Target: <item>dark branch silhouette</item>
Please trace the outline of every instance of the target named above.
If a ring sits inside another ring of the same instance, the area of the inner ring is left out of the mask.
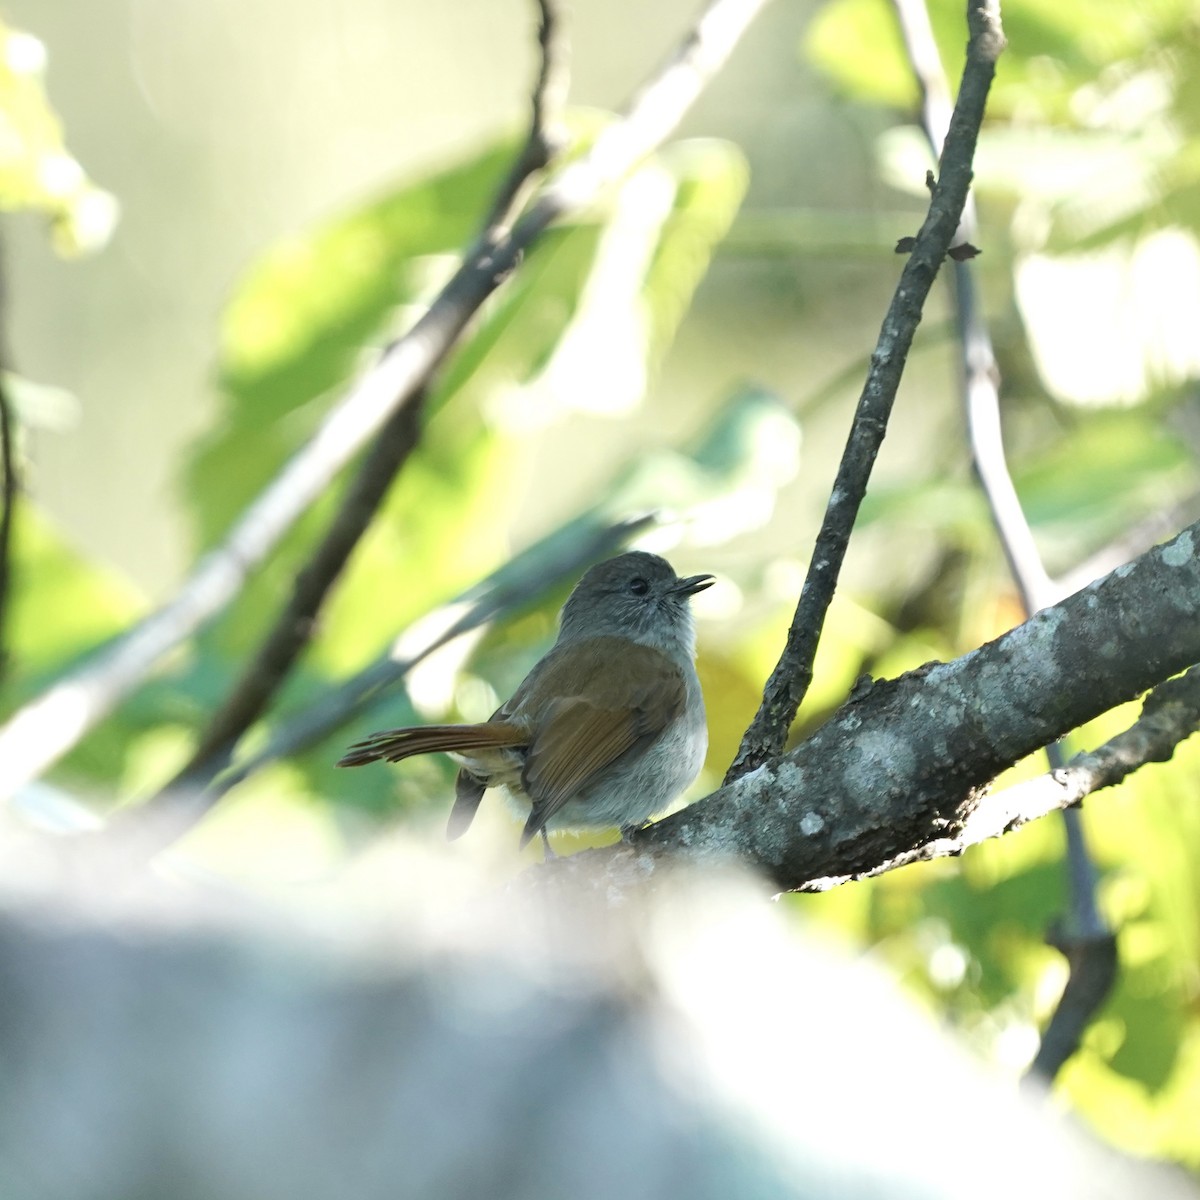
[[[789,730],[811,681],[817,644],[873,465],[883,440],[908,353],[928,295],[957,230],[970,186],[974,150],[996,64],[1004,44],[997,4],[968,6],[970,37],[967,60],[928,213],[906,263],[882,327],[783,652],[764,689],[763,700],[725,777],[726,784],[781,754]]]
[[[552,223],[589,205],[606,187],[619,180],[667,138],[727,58],[765,0],[713,0],[667,62],[634,97],[621,118],[604,129],[586,153],[568,165],[543,190],[509,232],[479,239],[427,310],[344,395],[306,445],[300,449],[240,517],[226,539],[199,562],[174,599],[93,656],[15,714],[0,731],[0,797],[5,797],[55,763],[150,673],[160,659],[214,617],[236,596],[248,576],[345,466],[440,365],[475,314]]]
[[[9,615],[13,588],[14,538],[14,521],[21,490],[16,451],[17,427],[12,395],[6,373],[10,363],[7,340],[6,319],[8,315],[8,302],[6,265],[0,258],[0,474],[0,586],[0,681],[7,673],[9,662]]]
[[[378,433],[321,542],[297,574],[291,595],[244,673],[209,722],[188,762],[151,802],[163,803],[173,792],[202,790],[230,761],[239,739],[267,708],[309,642],[323,606],[359,541],[376,515],[394,479],[418,443],[427,389],[420,388],[405,399]],[[491,203],[478,239],[483,243],[503,236],[504,225],[510,218],[527,183],[550,163],[553,152],[563,144],[562,113],[567,88],[566,65],[569,49],[558,15],[550,0],[539,0],[541,63],[533,94],[531,125],[522,148]]]

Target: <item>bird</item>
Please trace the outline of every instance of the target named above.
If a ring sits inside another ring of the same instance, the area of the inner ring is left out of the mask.
[[[446,836],[452,841],[468,831],[486,789],[501,788],[514,811],[525,820],[519,843],[521,850],[539,834],[550,859],[549,830],[619,828],[625,838],[671,804],[695,779],[703,765],[708,739],[703,697],[695,667],[696,639],[690,597],[715,582],[709,573],[680,578],[667,560],[646,551],[630,551],[596,564],[585,573],[562,608],[556,642],[486,722],[405,727],[380,731],[351,746],[337,766],[352,767],[433,752],[449,753],[460,765]]]

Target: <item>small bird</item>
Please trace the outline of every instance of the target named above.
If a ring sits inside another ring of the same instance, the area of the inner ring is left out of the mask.
[[[378,732],[351,747],[338,766],[356,766],[437,751],[449,753],[461,764],[446,835],[453,841],[468,829],[487,787],[502,788],[518,815],[527,815],[519,847],[539,835],[551,857],[547,830],[619,827],[624,837],[667,807],[698,776],[708,746],[703,696],[695,668],[695,629],[688,598],[712,584],[711,574],[678,577],[669,563],[657,555],[636,550],[599,563],[586,572],[563,606],[557,641],[486,723],[398,728]]]

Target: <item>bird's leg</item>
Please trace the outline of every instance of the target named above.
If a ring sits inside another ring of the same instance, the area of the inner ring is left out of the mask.
[[[549,862],[560,857],[552,850],[546,829],[543,827],[539,832],[543,843],[544,851],[544,861]]]
[[[628,845],[632,845],[636,834],[650,825],[651,821],[647,820],[637,824],[633,824],[621,826],[619,830],[622,842]]]

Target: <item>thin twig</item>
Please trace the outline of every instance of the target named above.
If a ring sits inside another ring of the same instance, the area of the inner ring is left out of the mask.
[[[727,773],[727,783],[780,754],[791,725],[810,684],[817,643],[874,461],[881,445],[906,360],[927,297],[958,226],[969,189],[975,145],[997,59],[1004,45],[997,0],[968,7],[970,38],[965,69],[929,211],[906,264],[883,325],[835,481],[784,651],[764,690],[764,698]]]
[[[999,374],[989,330],[980,310],[972,262],[954,260],[952,276],[963,376],[963,398],[973,463],[1026,617],[1062,597],[1062,590],[1047,573],[1008,468],[1000,413]],[[1054,939],[1070,961],[1072,977],[1080,973],[1080,984],[1068,982],[1046,1034],[1055,1049],[1037,1057],[1043,1070],[1051,1060],[1058,1066],[1073,1052],[1064,1039],[1065,1028],[1081,1033],[1108,993],[1097,986],[1115,979],[1116,960],[1112,934],[1100,912],[1096,895],[1097,873],[1087,846],[1080,810],[1071,807],[1062,812],[1067,834],[1067,871],[1070,899],[1070,919],[1059,923]],[[892,0],[922,101],[922,126],[934,155],[940,152],[949,126],[950,103],[948,86],[924,0]],[[969,242],[977,240],[977,217],[971,197],[964,210],[960,236]],[[1063,753],[1055,742],[1044,749],[1052,772],[1063,768]],[[1085,1012],[1073,1007],[1084,1001],[1094,1006]]]
[[[10,390],[0,361],[0,471],[3,477],[0,483],[0,502],[3,506],[0,512],[0,680],[6,675],[9,662],[8,635],[8,622],[13,572],[13,534],[14,518],[20,490],[20,482],[17,470],[15,447],[16,429]]]
[[[327,597],[383,501],[394,478],[417,445],[427,390],[421,387],[398,407],[375,439],[326,534],[296,578],[291,595],[247,669],[209,722],[189,761],[149,803],[163,802],[177,789],[191,793],[204,788],[228,765],[239,738],[262,715],[309,641]],[[566,99],[568,43],[551,0],[539,0],[541,63],[533,95],[531,125],[523,147],[507,177],[499,187],[480,234],[481,241],[499,236],[529,179],[549,164],[554,148],[562,143],[562,107]]]
[[[273,733],[261,749],[220,777],[209,790],[218,798],[270,763],[304,751],[383,699],[387,690],[435,651],[458,638],[529,605],[566,580],[574,579],[585,565],[613,554],[621,545],[656,522],[656,515],[649,514],[595,528],[573,526],[559,531],[521,553],[480,584],[419,621],[419,629],[406,630],[373,663],[310,708],[291,717]]]
[[[494,199],[484,224],[485,230],[498,231],[508,227],[521,205],[521,199],[531,179],[542,170],[565,148],[568,138],[564,117],[569,81],[570,45],[561,15],[554,0],[538,0],[540,21],[538,30],[539,72],[532,92],[530,128],[526,141]]]
[[[1027,615],[1062,597],[1045,570],[1007,466],[1000,419],[997,366],[990,334],[979,307],[971,262],[953,261],[953,277],[958,331],[964,377],[963,394],[973,460],[1012,576],[1021,593]],[[892,0],[909,60],[921,93],[922,129],[935,156],[942,152],[952,112],[948,86],[924,0]],[[975,240],[979,234],[974,197],[968,195],[959,229],[960,240]]]
[[[377,364],[349,389],[308,443],[300,449],[242,515],[224,542],[199,562],[174,599],[24,707],[0,730],[0,797],[7,796],[57,761],[149,674],[159,660],[224,608],[238,593],[247,576],[352,457],[378,432],[398,406],[427,381],[480,307],[552,222],[582,209],[654,150],[672,131],[724,62],[765,0],[714,0],[662,69],[634,97],[623,118],[605,128],[585,155],[563,169],[509,232],[471,247],[459,269],[412,328],[389,346]]]
[[[6,372],[9,364],[6,329],[0,327],[0,471],[2,475],[0,482],[0,624],[0,680],[6,675],[9,663],[9,616],[13,574],[13,534],[15,514],[20,491],[20,482],[16,461],[16,421],[11,392]],[[0,263],[0,319],[8,315],[7,263]]]
[[[1027,1072],[1027,1080],[1049,1085],[1063,1065],[1075,1054],[1089,1025],[1112,991],[1118,977],[1119,963],[1117,936],[1104,926],[1090,933],[1065,932],[1058,921],[1047,932],[1046,941],[1066,958],[1069,971],[1062,995],[1041,1037],[1036,1055]],[[1077,811],[1066,809],[1064,816]]]
[[[1192,522],[1200,510],[1200,493],[1192,493],[1179,501],[1154,510],[1146,514],[1088,557],[1056,576],[1062,595],[1072,594],[1096,579],[1143,553],[1146,549],[1170,536],[1173,531]]]
[[[147,804],[164,803],[175,791],[203,789],[228,764],[239,738],[260,717],[310,640],[321,609],[398,473],[417,444],[426,393],[422,388],[393,414],[379,435],[350,486],[324,537],[295,579],[291,595],[245,671],[211,719],[187,764]]]

